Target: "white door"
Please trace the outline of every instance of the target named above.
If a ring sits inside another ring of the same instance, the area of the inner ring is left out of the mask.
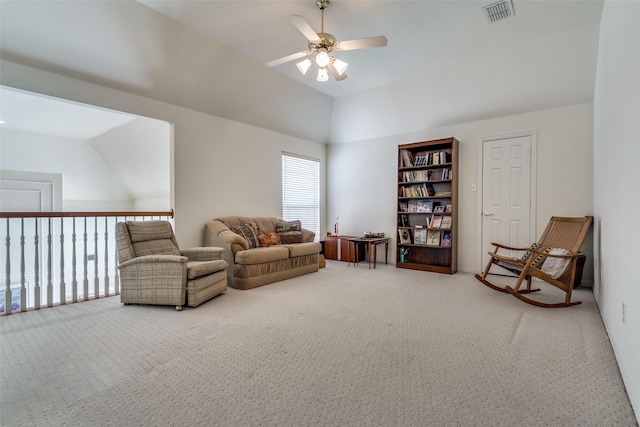
[[[0,247],[0,276],[2,280],[1,289],[5,288],[7,274],[10,278],[10,285],[12,289],[12,299],[16,304],[20,294],[23,272],[25,277],[26,307],[40,306],[34,301],[42,298],[35,291],[34,284],[36,255],[33,249],[36,232],[36,222],[31,219],[23,221],[19,218],[13,218],[2,221],[0,225],[0,239],[3,243]],[[61,192],[62,174],[53,174],[2,170],[0,174],[0,210],[4,212],[48,212],[60,209],[62,197]],[[40,279],[39,284],[42,294],[46,301],[48,289],[44,284],[45,277],[44,272],[45,264],[43,256],[46,242],[46,231],[42,229],[45,222],[41,219],[37,219],[39,240],[38,253],[38,275]],[[7,257],[7,244],[9,244],[9,252]],[[54,260],[56,255],[52,253]]]
[[[534,219],[535,179],[534,160],[535,134],[530,133],[482,139],[482,252],[481,267],[483,268],[489,260],[487,252],[493,250],[492,241],[515,247],[526,247],[534,241],[533,233]]]

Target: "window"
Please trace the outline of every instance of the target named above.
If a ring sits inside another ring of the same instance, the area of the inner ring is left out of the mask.
[[[282,181],[283,219],[288,221],[295,220],[300,220],[303,228],[315,232],[316,240],[319,240],[320,234],[319,203],[319,160],[283,152],[282,157]]]

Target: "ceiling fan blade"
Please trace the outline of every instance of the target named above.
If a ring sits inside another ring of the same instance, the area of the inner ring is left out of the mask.
[[[384,36],[378,36],[366,38],[349,40],[338,42],[336,42],[336,49],[344,51],[349,50],[363,49],[377,47],[383,47],[387,45],[387,38]]]
[[[289,19],[304,36],[310,41],[316,41],[320,39],[318,35],[306,21],[302,16],[298,15],[292,15]]]
[[[308,50],[306,50],[289,55],[266,63],[267,67],[273,67],[292,61],[303,57],[308,55],[312,52]]]
[[[345,74],[344,72],[341,76],[331,62],[330,64],[329,62],[328,67],[333,76],[336,81],[341,81],[347,78],[346,72]]]

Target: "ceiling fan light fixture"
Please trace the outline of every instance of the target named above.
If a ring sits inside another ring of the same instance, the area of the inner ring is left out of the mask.
[[[295,64],[302,75],[306,75],[313,62],[317,62],[318,68],[317,82],[328,82],[330,72],[336,81],[345,80],[347,76],[345,72],[348,66],[345,62],[335,58],[331,53],[334,51],[365,49],[377,47],[383,47],[387,45],[387,40],[385,36],[379,36],[342,41],[338,42],[332,34],[325,33],[324,26],[324,11],[330,3],[330,0],[315,0],[317,6],[321,11],[321,32],[316,32],[301,15],[292,15],[289,19],[292,23],[308,41],[306,50],[289,55],[266,63],[267,66],[272,67],[302,58],[307,58]],[[512,1],[510,0],[498,0],[502,1]]]
[[[332,57],[332,62],[334,67],[338,73],[338,75],[343,75],[345,72],[348,66],[348,64],[336,58]]]
[[[327,82],[329,77],[327,69],[323,67],[320,67],[318,70],[317,81],[322,82]]]
[[[331,59],[328,54],[326,50],[327,49],[320,49],[319,52],[316,57],[316,62],[320,68],[324,68],[330,63]]]
[[[306,59],[296,64],[296,65],[298,69],[302,75],[305,75],[308,70],[312,64],[313,61],[309,58],[306,58]]]

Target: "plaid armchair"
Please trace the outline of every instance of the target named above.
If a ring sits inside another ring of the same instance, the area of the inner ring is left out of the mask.
[[[129,304],[175,305],[177,310],[181,310],[184,304],[194,307],[226,291],[227,287],[227,264],[223,259],[225,249],[216,247],[203,247],[180,250],[170,223],[166,221],[128,221],[116,223],[116,236],[118,252],[121,287],[121,303]]]

